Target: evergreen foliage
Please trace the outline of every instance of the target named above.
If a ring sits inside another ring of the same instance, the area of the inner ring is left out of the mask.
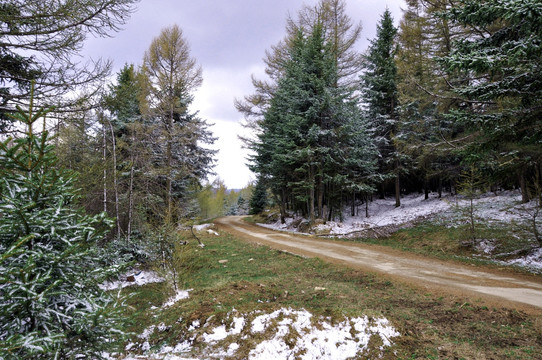
[[[449,10],[445,17],[455,23],[485,30],[475,35],[458,40],[452,51],[444,60],[448,72],[461,71],[468,74],[468,80],[455,89],[463,101],[463,107],[448,114],[449,120],[464,125],[465,131],[457,145],[467,162],[471,159],[481,160],[487,172],[499,174],[501,178],[507,174],[513,174],[519,177],[525,202],[530,199],[527,184],[538,179],[542,160],[542,124],[541,120],[542,108],[542,4],[535,0],[516,1],[510,0],[501,0],[492,2],[468,0]]]
[[[369,135],[349,88],[337,86],[338,72],[332,47],[326,41],[321,24],[316,24],[308,34],[300,29],[289,51],[288,59],[284,67],[284,75],[279,79],[276,91],[265,114],[258,140],[252,144],[255,154],[252,160],[252,170],[267,179],[268,184],[280,206],[282,219],[286,214],[287,203],[314,220],[317,216],[323,219],[331,218],[333,209],[340,213],[342,188],[366,191],[370,188],[375,153],[371,142],[367,140]],[[327,214],[324,207],[330,210]]]
[[[102,265],[106,256],[97,246],[109,222],[103,214],[88,216],[72,207],[78,194],[73,187],[74,173],[56,168],[57,161],[48,131],[37,132],[38,121],[48,112],[41,109],[34,111],[31,101],[28,111],[19,110],[13,118],[26,127],[25,137],[0,142],[0,271],[0,359],[76,359],[80,354],[97,359],[101,358],[103,350],[111,346],[121,333],[119,329],[118,301],[99,289],[98,284],[111,274],[112,269],[104,269]]]
[[[361,78],[363,99],[366,105],[366,115],[369,120],[379,152],[379,174],[395,178],[396,207],[400,206],[400,186],[399,179],[401,171],[401,157],[396,147],[395,140],[398,129],[398,111],[397,68],[395,63],[396,45],[395,41],[397,33],[390,11],[386,9],[377,27],[377,34],[375,39],[371,41],[365,61],[365,71]],[[381,196],[386,195],[383,190]]]
[[[262,213],[265,209],[268,204],[267,193],[267,187],[264,180],[261,178],[259,178],[256,183],[252,196],[249,203],[249,214],[254,215]]]

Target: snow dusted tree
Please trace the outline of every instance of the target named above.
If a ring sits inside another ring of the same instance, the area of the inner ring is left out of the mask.
[[[528,184],[540,178],[539,174],[542,167],[542,121],[542,3],[538,0],[528,0],[518,1],[510,0],[484,1],[464,0],[460,5],[449,10],[445,18],[453,23],[478,29],[479,31],[456,42],[444,62],[449,72],[464,71],[469,77],[454,89],[463,101],[461,109],[449,113],[448,119],[464,126],[465,131],[455,144],[459,151],[474,159],[485,161],[484,167],[498,170],[503,177],[513,173],[521,185],[524,203],[530,200]]]
[[[190,57],[190,47],[181,30],[176,24],[162,30],[161,34],[153,40],[144,58],[143,70],[148,80],[148,85],[145,89],[147,116],[153,123],[152,138],[153,171],[163,181],[163,192],[160,196],[164,201],[163,214],[168,218],[174,218],[174,202],[186,196],[191,186],[203,179],[211,172],[215,151],[202,146],[214,143],[214,139],[208,128],[209,124],[195,113],[188,111],[193,98],[191,93],[202,83],[202,71],[194,59]]]
[[[256,182],[249,204],[249,214],[255,215],[260,213],[264,211],[268,203],[267,194],[267,187],[265,183],[265,180],[259,177]]]
[[[354,23],[347,13],[346,0],[321,0],[314,6],[304,5],[295,18],[288,17],[286,28],[287,35],[284,40],[273,46],[267,51],[264,60],[269,80],[264,80],[253,78],[252,82],[256,93],[246,96],[243,100],[235,100],[235,106],[245,117],[246,122],[245,126],[257,132],[261,130],[259,126],[275,92],[280,78],[284,75],[285,67],[289,58],[290,49],[293,45],[294,40],[301,29],[308,33],[312,31],[315,24],[319,23],[325,40],[329,45],[338,74],[336,81],[338,86],[354,87],[358,81],[357,77],[362,65],[362,56],[356,49],[356,45],[361,36],[362,27],[361,23]]]
[[[262,130],[252,147],[255,151],[255,155],[252,159],[252,170],[265,178],[281,210],[281,216],[284,220],[287,203],[290,202],[295,210],[300,210],[312,220],[318,217],[326,220],[332,212],[326,212],[324,208],[341,211],[341,194],[344,187],[351,187],[354,182],[353,175],[360,181],[359,170],[360,166],[371,162],[371,152],[366,142],[357,141],[360,135],[369,137],[362,123],[349,87],[337,86],[338,75],[335,58],[331,44],[326,42],[322,25],[312,26],[310,31],[299,30],[289,50],[288,60],[284,67],[284,75],[279,79],[277,88],[260,125]]]
[[[374,134],[380,154],[379,170],[381,174],[392,176],[395,180],[395,189],[396,207],[400,207],[400,182],[401,160],[394,141],[394,137],[397,133],[398,114],[397,69],[395,62],[397,30],[393,24],[393,20],[390,12],[386,9],[377,27],[377,33],[376,38],[372,40],[366,56],[365,71],[362,77],[362,86],[363,100],[366,105],[367,116],[374,130]]]
[[[103,214],[95,216],[87,216],[72,207],[76,197],[76,191],[73,187],[74,173],[55,168],[57,161],[48,131],[39,132],[38,125],[47,112],[43,110],[34,111],[32,101],[27,112],[20,109],[13,118],[26,127],[25,136],[17,139],[8,138],[0,143],[0,355],[1,359],[74,359],[83,354],[87,358],[102,359],[104,349],[110,347],[119,335],[118,301],[99,289],[98,284],[111,272],[101,265],[97,242],[102,240],[104,225],[109,225]]]

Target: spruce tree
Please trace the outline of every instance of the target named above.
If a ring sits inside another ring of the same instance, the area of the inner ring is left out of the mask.
[[[542,162],[542,73],[542,5],[539,0],[515,0],[483,1],[465,0],[457,7],[450,9],[446,14],[446,19],[460,25],[484,30],[456,42],[444,62],[449,72],[462,71],[470,76],[455,89],[462,101],[462,107],[448,114],[448,119],[463,126],[465,131],[455,143],[457,150],[462,153],[467,162],[476,162],[487,173],[496,172],[505,180],[511,178],[521,184],[524,202],[530,200],[528,184],[538,181]]]
[[[394,137],[397,133],[398,116],[397,111],[398,103],[397,80],[397,68],[395,63],[396,45],[395,40],[397,32],[390,12],[386,9],[377,27],[376,39],[372,40],[366,57],[365,72],[362,76],[362,87],[363,99],[366,105],[367,116],[371,123],[380,154],[379,170],[381,174],[395,178],[395,188],[396,206],[400,207],[400,155],[397,151],[394,141]]]
[[[249,206],[249,214],[253,215],[258,214],[264,211],[266,206],[268,202],[267,197],[267,188],[264,180],[260,177],[257,181],[252,195],[250,199]]]
[[[27,112],[19,108],[14,118],[27,128],[24,137],[15,139],[9,138],[0,143],[0,359],[73,359],[84,354],[87,358],[102,359],[104,349],[112,345],[120,332],[118,326],[117,301],[100,290],[98,285],[111,271],[102,267],[100,250],[97,246],[108,223],[103,214],[95,216],[88,216],[73,208],[77,191],[73,188],[74,174],[57,168],[54,147],[50,143],[50,136],[47,131],[37,132],[38,123],[47,112],[41,109],[34,112],[31,102]]]
[[[268,179],[269,186],[281,209],[281,216],[284,220],[287,204],[313,220],[317,217],[324,219],[331,218],[334,210],[340,214],[344,187],[352,192],[369,191],[375,154],[368,130],[358,109],[352,91],[348,86],[337,86],[338,72],[331,43],[326,42],[322,24],[312,26],[310,32],[299,31],[289,50],[289,57],[273,97],[260,125],[262,131],[258,136],[258,141],[253,143],[252,170]]]

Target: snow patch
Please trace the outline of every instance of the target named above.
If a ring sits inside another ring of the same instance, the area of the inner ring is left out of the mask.
[[[538,271],[542,270],[542,248],[539,248],[529,255],[525,257],[516,259],[510,260],[505,263],[518,266],[524,267],[530,269],[534,271]]]
[[[165,303],[164,303],[163,307],[169,307],[173,305],[177,302],[181,300],[189,298],[189,292],[193,290],[194,289],[189,289],[187,290],[178,290],[176,294],[172,297]]]
[[[99,285],[100,289],[106,291],[133,286],[141,286],[146,284],[153,283],[163,282],[165,280],[153,271],[145,271],[133,270],[121,276],[119,280],[115,281],[109,281]],[[131,279],[132,281],[128,281]]]
[[[153,360],[162,359],[185,360],[192,350],[191,344],[202,331],[206,331],[198,338],[206,342],[205,353],[200,356],[207,359],[231,357],[235,358],[237,350],[243,346],[250,346],[256,334],[264,340],[253,346],[248,355],[249,360],[272,359],[287,359],[296,358],[309,360],[328,359],[345,360],[367,352],[370,340],[375,336],[381,339],[380,351],[392,345],[392,339],[400,335],[386,318],[373,319],[368,317],[346,318],[341,322],[335,323],[328,318],[315,317],[305,309],[297,310],[284,308],[268,314],[257,311],[243,316],[233,310],[223,324],[212,328],[200,328],[200,321],[194,321],[189,328],[184,340],[174,346],[169,345],[163,346],[158,352],[152,353],[147,338],[158,328],[154,326],[148,328],[138,337],[145,341],[140,348],[144,353],[140,357]],[[140,358],[130,355],[124,359]],[[131,344],[130,349],[136,348]]]

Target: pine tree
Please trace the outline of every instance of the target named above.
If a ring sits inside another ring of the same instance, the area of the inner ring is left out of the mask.
[[[48,131],[37,133],[37,125],[47,112],[41,109],[34,111],[31,101],[27,112],[19,108],[14,118],[26,127],[25,137],[15,139],[9,138],[0,143],[0,278],[0,359],[74,359],[80,354],[97,359],[102,358],[104,349],[112,345],[120,333],[118,328],[120,319],[116,309],[118,305],[117,301],[100,290],[98,286],[112,271],[103,268],[97,243],[101,238],[108,222],[104,215],[88,216],[72,208],[76,198],[76,191],[73,187],[74,176],[71,172],[55,168],[57,161]]]

